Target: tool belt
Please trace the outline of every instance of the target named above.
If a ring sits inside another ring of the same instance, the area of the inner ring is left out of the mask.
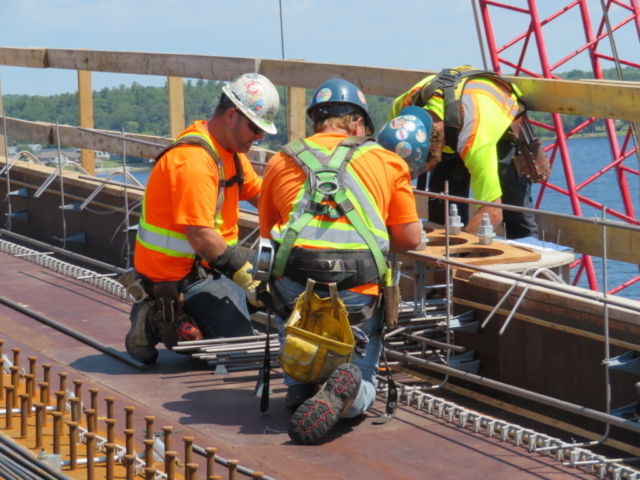
[[[549,160],[544,150],[541,140],[535,137],[534,133],[526,113],[523,113],[516,117],[507,131],[504,137],[516,144],[518,152],[513,158],[514,165],[519,176],[525,175],[530,182],[535,183],[539,183],[547,181],[551,169]]]
[[[134,297],[134,303],[139,303],[146,300],[151,304],[147,317],[153,329],[168,349],[172,349],[181,340],[198,339],[199,331],[190,329],[195,323],[184,311],[184,292],[188,286],[206,277],[206,273],[196,263],[191,272],[180,281],[155,282],[133,269],[124,274],[119,281],[126,287],[128,292]],[[195,335],[194,339],[189,335]]]
[[[284,372],[296,381],[308,383],[324,383],[339,365],[350,362],[354,351],[355,341],[349,322],[345,306],[338,296],[338,292],[335,282],[329,285],[330,296],[322,299],[314,292],[315,282],[309,278],[305,291],[298,298],[294,309],[285,326],[285,337],[279,353],[279,362]]]
[[[306,249],[297,247],[292,250],[284,272],[284,276],[302,285],[306,285],[307,279],[312,279],[317,282],[315,289],[321,291],[329,291],[329,283],[335,283],[338,291],[345,290],[369,283],[380,283],[379,273],[373,256],[369,250],[352,250]]]

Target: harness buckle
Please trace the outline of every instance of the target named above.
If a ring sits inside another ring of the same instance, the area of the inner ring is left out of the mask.
[[[351,201],[347,199],[347,200],[344,201],[337,205],[337,210],[339,210],[343,216],[354,209],[354,207]]]
[[[320,192],[325,195],[332,195],[336,193],[340,190],[340,186],[341,182],[339,176],[339,171],[335,169],[331,168],[322,168],[315,171],[314,174],[316,179],[315,186],[316,190]],[[332,174],[331,177],[333,178],[321,178],[322,174]]]

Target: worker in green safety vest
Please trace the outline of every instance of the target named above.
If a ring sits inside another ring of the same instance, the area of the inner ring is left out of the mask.
[[[307,112],[313,123],[314,135],[290,143],[271,159],[266,169],[259,207],[261,236],[272,239],[277,247],[272,275],[274,290],[287,313],[292,313],[297,298],[304,292],[310,278],[315,282],[314,293],[323,299],[329,297],[332,284],[336,284],[340,300],[346,309],[355,341],[355,351],[350,361],[338,366],[317,391],[319,384],[299,382],[287,375],[284,380],[288,388],[286,403],[294,412],[287,432],[296,443],[311,444],[319,442],[341,417],[355,417],[366,411],[375,400],[379,357],[382,347],[384,301],[381,294],[390,277],[386,257],[389,252],[404,253],[420,243],[421,232],[407,164],[400,156],[383,148],[370,137],[374,130],[364,96],[358,87],[342,79],[333,79],[322,84],[313,96]],[[285,318],[278,318],[281,341],[284,335]]]

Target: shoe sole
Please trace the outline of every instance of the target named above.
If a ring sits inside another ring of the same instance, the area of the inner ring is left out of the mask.
[[[352,404],[356,397],[362,378],[360,370],[352,364],[346,364],[338,367],[316,395],[305,402],[297,409],[289,423],[288,434],[293,441],[298,444],[308,445],[317,443],[337,422],[340,417]]]

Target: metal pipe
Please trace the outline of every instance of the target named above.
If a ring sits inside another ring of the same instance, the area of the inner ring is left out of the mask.
[[[418,260],[426,259],[435,262],[448,264],[462,268],[474,270],[483,273],[494,275],[548,289],[553,290],[598,302],[604,304],[608,304],[640,313],[640,302],[633,303],[626,299],[618,299],[614,297],[606,297],[605,299],[601,293],[587,290],[580,289],[571,286],[544,282],[540,280],[531,279],[507,272],[498,270],[494,270],[453,260],[420,253]]]
[[[466,351],[466,347],[462,346],[459,346],[447,343],[437,341],[426,338],[421,336],[409,334],[405,334],[405,339],[412,340],[416,342],[422,343],[441,349],[446,349],[461,353]]]
[[[80,333],[45,316],[5,298],[0,295],[0,302],[51,327],[68,335],[86,344],[123,362],[133,366],[141,370],[149,370],[147,365],[134,359],[124,355],[120,352],[97,341],[92,338]]]
[[[3,433],[0,437],[0,452],[8,458],[32,472],[39,475],[35,478],[57,480],[68,480],[68,477],[56,471],[48,465],[40,461],[32,452],[21,445],[14,442]]]
[[[414,188],[413,193],[417,196],[424,196],[483,206],[488,206],[496,208],[501,208],[506,210],[555,217],[585,223],[600,225],[604,224],[610,227],[640,232],[640,226],[636,225],[627,224],[620,222],[607,220],[603,220],[597,217],[592,218],[575,216],[574,215],[558,213],[548,211],[510,205],[477,200],[463,197],[459,197],[437,193],[418,190]]]
[[[239,337],[220,338],[214,339],[210,339],[196,340],[185,342],[178,342],[177,346],[172,348],[173,351],[183,351],[188,350],[184,347],[192,346],[197,347],[216,344],[233,343],[241,342],[250,341],[262,340],[266,338],[266,334],[258,334],[260,335],[255,335]]]
[[[99,261],[52,245],[32,239],[16,233],[4,229],[0,229],[0,235],[4,235],[15,238],[23,242],[29,243],[38,247],[58,253],[82,262],[121,274],[126,273],[126,269],[124,269],[108,264]]]
[[[543,404],[557,408],[618,427],[640,433],[640,424],[594,410],[523,389],[473,374],[442,365],[420,359],[391,350],[385,349],[385,354],[391,358],[418,366],[427,368],[443,374],[448,375],[504,392],[539,402]]]

